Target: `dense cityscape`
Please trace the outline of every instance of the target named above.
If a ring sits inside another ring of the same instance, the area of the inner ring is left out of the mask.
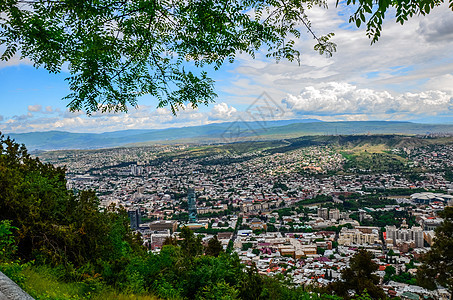
[[[349,266],[349,261],[361,248],[371,252],[379,268],[380,285],[388,297],[450,299],[449,290],[443,286],[431,291],[417,285],[416,276],[421,258],[433,244],[436,229],[444,220],[437,214],[453,204],[453,147],[450,143],[426,137],[402,142],[390,145],[386,141],[396,137],[378,137],[385,141],[377,144],[374,136],[360,136],[361,140],[341,145],[330,143],[307,145],[294,140],[263,141],[218,145],[159,145],[144,147],[117,148],[85,151],[79,150],[46,152],[39,154],[40,160],[66,168],[68,188],[76,190],[94,190],[99,198],[101,209],[114,205],[124,207],[128,212],[131,228],[139,232],[148,250],[157,254],[170,237],[177,237],[182,227],[191,228],[206,244],[216,236],[227,253],[236,252],[243,264],[256,266],[260,274],[271,276],[284,275],[297,285],[325,287],[331,282],[341,279],[341,271]]]

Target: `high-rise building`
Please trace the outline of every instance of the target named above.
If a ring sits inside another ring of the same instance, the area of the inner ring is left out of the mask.
[[[365,219],[366,215],[366,211],[362,210],[359,209],[359,221],[361,222]]]
[[[317,213],[318,213],[318,217],[323,218],[321,219],[327,220],[328,218],[328,209],[326,208],[318,208]]]
[[[139,208],[135,208],[137,209],[132,209],[128,211],[128,215],[130,222],[130,226],[132,230],[137,230],[139,227],[141,223],[141,217]]]
[[[135,164],[131,165],[131,170],[130,172],[132,176],[137,176],[142,174],[143,170],[144,170],[142,166],[139,166]]]
[[[391,239],[394,244],[397,238],[397,230],[396,226],[392,225],[392,226],[387,225],[385,228],[386,228],[386,237],[387,239]]]
[[[194,223],[197,222],[197,214],[196,199],[195,192],[193,188],[189,188],[188,191],[188,205],[189,221],[190,223]]]
[[[337,209],[331,209],[329,212],[329,218],[330,220],[334,219],[335,220],[339,220],[340,218],[340,211]]]
[[[423,229],[420,227],[412,227],[411,229],[412,233],[412,237],[415,242],[416,248],[422,248],[424,245],[424,238]]]
[[[396,226],[386,226],[386,230],[387,240],[392,240],[393,245],[397,245],[403,242],[412,242],[415,244],[415,248],[422,248],[424,245],[424,240],[423,229],[420,227],[413,227],[409,229],[404,227],[397,229]]]

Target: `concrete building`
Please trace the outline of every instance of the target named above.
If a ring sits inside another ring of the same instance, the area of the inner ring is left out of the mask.
[[[159,249],[162,248],[163,244],[164,244],[165,240],[171,236],[170,231],[170,230],[166,229],[168,230],[157,231],[153,232],[150,236],[150,249],[153,250]]]
[[[317,212],[318,216],[319,217],[323,219],[327,220],[329,216],[328,211],[328,209],[326,208],[318,208]]]
[[[158,220],[150,223],[149,226],[150,230],[155,231],[170,230],[171,234],[172,233],[176,231],[178,226],[178,222],[175,220]]]
[[[421,223],[425,231],[430,231],[434,230],[442,224],[443,220],[442,218],[436,217],[422,217],[421,219]]]
[[[336,221],[340,219],[340,213],[339,209],[331,209],[329,212],[329,219],[332,220],[332,219]]]
[[[386,231],[387,239],[390,243],[390,240],[395,247],[406,242],[413,242],[415,248],[422,248],[424,244],[424,240],[423,229],[420,227],[404,228],[397,229],[396,226],[386,226]]]
[[[355,229],[348,229],[345,227],[343,227],[339,234],[338,243],[340,245],[352,246],[353,245],[371,245],[375,244],[379,237],[377,234],[373,233],[364,233],[359,230]]]

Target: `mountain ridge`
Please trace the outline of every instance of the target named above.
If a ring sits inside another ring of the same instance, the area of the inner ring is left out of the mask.
[[[44,151],[50,150],[91,149],[109,148],[123,146],[145,145],[149,143],[159,143],[163,144],[170,143],[227,143],[261,139],[293,138],[306,135],[343,135],[366,134],[425,134],[436,133],[453,134],[453,124],[426,124],[403,121],[351,121],[325,122],[314,119],[263,121],[250,122],[240,121],[174,128],[158,129],[132,129],[99,133],[76,133],[54,130],[50,131],[6,134],[18,142],[26,145],[28,149]]]

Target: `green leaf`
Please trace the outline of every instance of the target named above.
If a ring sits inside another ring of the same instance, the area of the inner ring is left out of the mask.
[[[361,23],[361,21],[358,17],[355,21],[357,27],[360,27]]]

